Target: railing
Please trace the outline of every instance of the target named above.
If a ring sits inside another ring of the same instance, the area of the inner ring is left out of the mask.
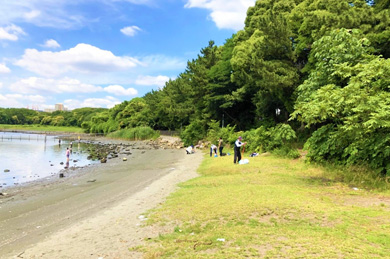
[[[54,139],[58,139],[71,140],[75,141],[80,139],[81,140],[90,140],[95,138],[104,136],[104,134],[102,133],[93,133],[89,134],[83,133],[77,133],[69,132],[71,133],[57,132],[39,132],[13,131],[3,131],[5,132],[0,132],[0,141],[24,140],[42,140],[46,141],[48,136],[54,136]],[[15,134],[15,133],[19,133],[20,134]]]

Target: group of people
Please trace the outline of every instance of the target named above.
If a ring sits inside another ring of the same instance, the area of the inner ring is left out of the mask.
[[[220,156],[223,156],[223,139],[221,138],[219,138],[218,142],[218,146],[217,146],[213,144],[211,144],[210,151],[210,156],[211,158],[213,151],[215,154],[215,156],[218,156],[217,151],[218,149],[219,151]]]
[[[242,138],[243,137],[239,136],[234,145],[234,164],[239,163],[242,157],[241,154],[241,147],[246,145],[246,142],[242,142]],[[211,144],[210,151],[210,158],[214,152],[216,157],[217,155],[218,157],[217,150],[219,150],[220,157],[221,156],[223,156],[223,151],[222,153],[223,147],[223,142],[222,138],[219,138],[218,145],[218,146]]]

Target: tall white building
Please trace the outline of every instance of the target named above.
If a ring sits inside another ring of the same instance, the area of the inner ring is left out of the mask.
[[[55,109],[53,110],[58,111],[64,111],[65,109],[64,105],[61,103],[57,103],[59,104],[55,104]]]

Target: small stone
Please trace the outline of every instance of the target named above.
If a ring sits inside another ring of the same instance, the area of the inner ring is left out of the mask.
[[[10,172],[10,170],[9,169],[5,169],[4,172],[7,173],[5,172]]]

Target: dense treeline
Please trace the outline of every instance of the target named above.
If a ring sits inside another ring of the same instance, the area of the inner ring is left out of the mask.
[[[56,111],[51,113],[32,110],[27,109],[23,108],[0,108],[0,124],[12,124],[16,125],[21,124],[38,124],[42,125],[63,126],[70,126],[81,127],[86,125],[92,118],[98,114],[107,110],[103,108],[81,108],[70,111]]]
[[[294,156],[292,141],[301,140],[308,150],[308,158],[314,161],[329,161],[341,164],[363,164],[383,173],[390,172],[390,165],[387,161],[390,154],[390,100],[389,96],[390,78],[390,0],[261,0],[248,10],[244,29],[233,35],[221,46],[216,46],[212,40],[196,58],[187,63],[187,68],[177,78],[166,83],[164,88],[151,92],[140,98],[135,98],[92,116],[90,120],[81,124],[86,131],[107,133],[120,129],[145,126],[160,130],[180,130],[184,141],[189,144],[206,137],[213,141],[219,135],[232,143],[238,130],[251,141],[253,151],[275,151]]]

